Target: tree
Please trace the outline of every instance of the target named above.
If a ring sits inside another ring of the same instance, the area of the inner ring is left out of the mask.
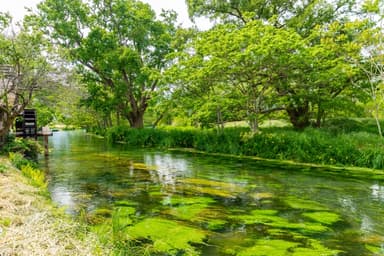
[[[363,5],[363,12],[369,17],[367,17],[370,22],[377,25],[370,30],[365,31],[361,36],[361,40],[368,42],[364,50],[367,59],[362,63],[358,63],[360,68],[364,71],[368,79],[370,85],[369,87],[368,94],[372,101],[372,113],[375,119],[378,130],[379,136],[382,137],[382,129],[379,121],[384,101],[384,40],[383,42],[384,34],[383,28],[384,26],[384,5],[377,0],[366,0]]]
[[[31,32],[26,26],[19,26],[17,32],[10,30],[11,16],[4,14],[0,14],[0,108],[0,136],[2,144],[12,125],[15,119],[18,115],[22,113],[25,108],[30,102],[35,91],[41,87],[46,85],[50,66],[44,53],[46,46],[40,33]]]
[[[176,17],[172,12],[164,13],[161,21],[156,19],[155,14],[148,4],[133,0],[94,0],[90,1],[72,0],[57,1],[53,0],[47,0],[38,5],[39,13],[34,18],[47,36],[51,39],[54,44],[60,46],[64,56],[78,67],[79,72],[83,75],[84,81],[88,86],[89,96],[89,105],[98,110],[103,109],[107,115],[110,110],[127,119],[132,127],[139,128],[143,127],[143,116],[153,95],[162,83],[162,74],[169,64],[166,56],[173,51],[171,43],[176,30],[173,24]]]
[[[197,17],[203,15],[207,16],[219,23],[232,24],[232,31],[222,33],[229,33],[231,38],[217,35],[217,37],[232,43],[237,34],[241,34],[248,30],[248,38],[236,46],[238,55],[243,55],[242,60],[232,67],[251,67],[255,69],[254,73],[243,74],[237,73],[237,79],[247,80],[245,84],[249,86],[257,81],[252,102],[256,103],[272,95],[273,101],[267,103],[271,106],[284,107],[287,114],[294,128],[302,129],[310,125],[313,117],[319,127],[327,112],[336,111],[339,106],[352,105],[362,95],[363,78],[356,64],[352,60],[359,63],[364,43],[356,39],[370,26],[364,21],[351,21],[353,12],[358,7],[354,0],[326,1],[295,1],[283,0],[263,1],[213,0],[207,1],[187,0],[191,17]],[[270,33],[258,33],[260,43],[254,39],[257,34],[252,32],[252,26],[255,22],[269,28]],[[258,58],[262,60],[267,55],[268,59],[263,65],[259,65],[254,61]],[[247,39],[252,47],[253,51],[247,51],[243,46]],[[229,54],[229,49],[223,56],[229,59],[233,58],[234,54]],[[222,71],[221,66],[211,66],[212,70],[217,69]],[[254,113],[261,112],[256,108],[254,103]],[[209,54],[200,58],[210,59]],[[217,44],[227,45],[221,41]]]
[[[302,47],[300,37],[295,32],[276,28],[258,21],[253,21],[240,28],[230,24],[218,26],[210,31],[201,34],[192,44],[193,52],[192,57],[188,54],[181,55],[177,67],[178,71],[179,83],[189,85],[189,90],[198,90],[215,94],[219,91],[224,91],[226,95],[235,94],[239,96],[237,101],[245,112],[251,128],[254,132],[258,131],[260,115],[283,109],[277,102],[271,101],[275,95],[274,85],[279,79],[276,66],[286,65],[287,58],[295,58],[294,49]]]

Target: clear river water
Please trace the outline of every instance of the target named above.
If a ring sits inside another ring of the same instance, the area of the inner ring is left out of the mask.
[[[120,225],[119,232],[135,243],[148,247],[153,255],[257,255],[294,255],[298,256],[313,255],[384,255],[384,182],[370,179],[354,178],[327,173],[326,169],[272,163],[248,159],[213,156],[194,153],[136,148],[127,148],[122,145],[110,145],[102,139],[89,135],[82,131],[55,132],[50,139],[51,152],[48,158],[40,157],[40,168],[46,171],[52,200],[72,215],[85,214],[94,225],[111,224],[116,232],[116,225]]]

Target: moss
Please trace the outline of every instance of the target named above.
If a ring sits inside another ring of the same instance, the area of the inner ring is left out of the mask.
[[[282,240],[276,240],[262,239],[257,241],[255,245],[251,247],[239,252],[236,256],[272,256],[270,255],[277,256],[284,256],[288,255],[289,251],[293,248],[297,247],[299,244],[295,242],[288,241]]]
[[[199,252],[190,244],[203,244],[204,239],[206,238],[206,234],[204,231],[183,225],[175,221],[168,220],[157,218],[150,218],[142,221],[133,226],[128,228],[127,231],[131,239],[138,240],[142,239],[146,240],[150,239],[153,244],[152,250],[155,252],[161,252],[173,255],[182,255],[179,253],[185,253],[185,255],[199,255]]]
[[[337,222],[341,220],[340,215],[330,212],[306,212],[308,213],[303,213],[302,215],[316,222],[318,222],[327,225],[332,225]]]
[[[321,204],[317,202],[309,200],[294,198],[296,197],[288,197],[285,201],[286,204],[290,207],[294,209],[304,210],[319,211],[327,211],[328,209],[328,208]]]

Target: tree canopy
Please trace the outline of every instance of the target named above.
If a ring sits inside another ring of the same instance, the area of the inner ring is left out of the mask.
[[[196,86],[217,86],[224,87],[228,90],[240,90],[251,127],[256,131],[258,117],[261,113],[284,109],[294,127],[303,128],[308,127],[313,119],[316,126],[320,126],[322,121],[327,116],[345,111],[352,113],[357,111],[356,102],[365,100],[366,80],[358,64],[364,62],[364,52],[367,42],[361,39],[361,35],[372,29],[373,24],[363,17],[355,14],[364,11],[356,1],[288,1],[284,0],[270,1],[199,1],[187,0],[191,17],[207,16],[215,20],[217,25],[209,31],[200,33],[190,44],[190,48],[181,57],[177,68],[180,84],[193,84],[194,90]]]
[[[174,26],[176,15],[172,12],[164,13],[161,20],[156,19],[156,15],[149,5],[138,1],[116,0],[95,0],[91,1],[71,0],[58,1],[47,0],[38,5],[39,13],[35,18],[37,24],[54,44],[60,46],[65,57],[76,65],[88,87],[89,98],[84,102],[108,118],[112,112],[127,119],[132,127],[138,128],[143,127],[143,117],[149,102],[156,90],[160,89],[162,85],[162,72],[166,69],[169,62],[166,56],[173,51],[171,43],[176,30]]]

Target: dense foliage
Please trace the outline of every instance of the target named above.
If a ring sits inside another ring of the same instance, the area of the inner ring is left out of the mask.
[[[38,7],[38,12],[28,18],[53,44],[60,54],[79,75],[76,81],[71,79],[71,85],[81,88],[73,99],[76,107],[62,115],[55,114],[47,119],[65,122],[78,122],[80,126],[96,126],[103,129],[116,125],[128,124],[135,128],[151,125],[172,124],[222,128],[227,121],[247,120],[252,131],[257,132],[260,125],[266,117],[275,116],[289,120],[296,129],[303,129],[311,125],[320,127],[327,118],[374,115],[377,119],[381,117],[379,109],[382,98],[376,89],[382,85],[382,35],[383,7],[380,1],[357,1],[353,0],[323,1],[294,1],[288,0],[266,1],[186,1],[191,18],[209,17],[215,25],[207,31],[176,27],[174,12],[166,12],[158,19],[150,6],[139,1],[116,0],[70,1],[57,1],[45,0]],[[69,98],[63,98],[51,106],[60,105]],[[85,107],[88,111],[80,111],[81,106]],[[45,112],[41,105],[35,104]]]
[[[219,153],[261,157],[270,159],[291,160],[308,163],[355,166],[384,169],[384,148],[382,142],[378,141],[374,123],[365,121],[357,121],[341,119],[328,122],[323,129],[308,128],[300,132],[288,127],[276,128],[263,128],[261,133],[253,134],[249,128],[227,128],[220,132],[216,129],[174,128],[143,129],[139,130],[121,126],[109,129],[106,135],[111,142],[120,142],[131,146],[172,148],[177,147],[190,148],[211,153]]]
[[[52,43],[58,46],[63,57],[75,65],[85,84],[89,95],[82,101],[85,105],[96,110],[100,118],[104,120],[107,127],[113,124],[111,114],[116,114],[118,121],[121,117],[129,121],[130,125],[137,128],[143,127],[143,116],[146,111],[150,100],[162,87],[162,73],[169,63],[166,56],[173,51],[171,44],[175,31],[175,15],[171,12],[163,14],[162,20],[157,20],[154,11],[150,9],[149,5],[138,1],[117,0],[113,1],[80,1],[55,1],[47,0],[38,5],[39,14],[31,19],[36,22],[38,29],[42,29]]]
[[[366,64],[366,57],[363,53],[370,43],[365,36],[375,29],[375,23],[365,15],[376,6],[380,11],[379,2],[367,2],[362,6],[356,1],[284,1],[187,1],[191,17],[207,16],[219,23],[207,32],[200,33],[188,43],[187,51],[180,55],[172,76],[183,91],[203,91],[207,94],[213,95],[209,101],[216,101],[215,95],[226,97],[228,91],[237,93],[243,101],[241,105],[253,131],[257,131],[259,120],[263,115],[282,110],[295,128],[302,129],[313,123],[319,128],[326,117],[358,114],[361,109],[357,103],[363,103],[367,101],[368,81],[361,68]],[[359,17],[353,14],[359,9]],[[373,8],[366,8],[369,4]],[[239,115],[239,119],[245,118]]]
[[[23,158],[35,161],[37,160],[38,154],[42,152],[42,146],[36,140],[28,138],[15,138],[14,136],[10,135],[6,139],[4,144],[1,149],[0,153],[3,154],[18,154],[22,156]],[[21,166],[15,166],[19,168]]]

